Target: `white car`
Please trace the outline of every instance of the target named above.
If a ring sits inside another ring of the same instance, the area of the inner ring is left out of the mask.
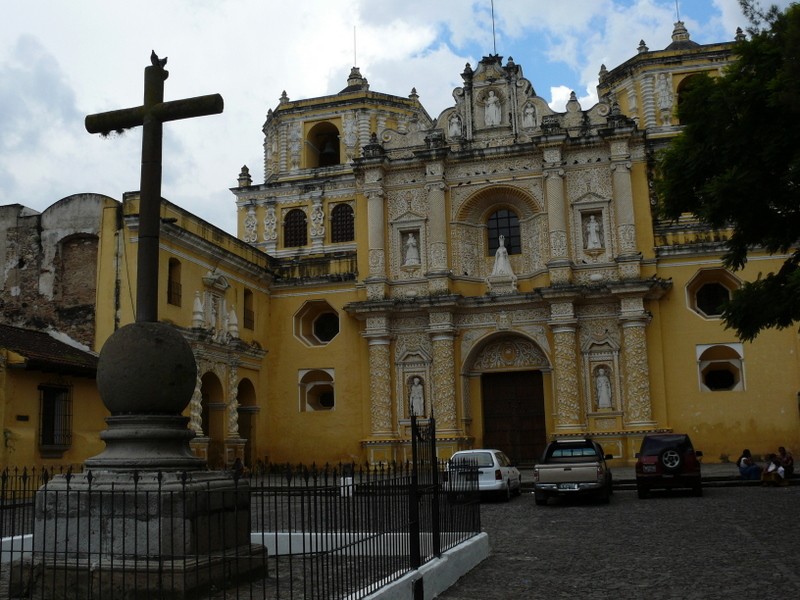
[[[519,495],[521,491],[521,474],[502,451],[495,449],[476,449],[455,452],[448,463],[447,478],[447,489],[450,494],[474,489],[474,478],[477,472],[478,489],[481,494],[490,494],[499,496],[505,500],[510,500],[512,495]]]

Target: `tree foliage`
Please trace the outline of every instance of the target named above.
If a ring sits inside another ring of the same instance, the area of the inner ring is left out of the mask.
[[[753,246],[774,254],[790,254],[779,271],[745,284],[734,293],[722,314],[727,326],[735,329],[741,339],[752,340],[766,327],[784,328],[800,320],[800,251],[797,244],[800,233],[800,62],[800,6],[792,5],[783,12],[773,8],[765,13],[751,0],[741,0],[742,7],[752,24],[750,40],[737,42],[735,61],[721,77],[697,76],[681,95],[677,113],[684,129],[658,157],[657,189],[660,217],[674,219],[685,213],[691,213],[713,228],[732,228],[723,262],[729,268],[742,269]]]

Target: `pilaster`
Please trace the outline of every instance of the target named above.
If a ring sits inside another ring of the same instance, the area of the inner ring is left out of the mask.
[[[550,252],[550,259],[547,264],[550,272],[550,276],[552,284],[561,284],[568,283],[571,279],[571,271],[569,263],[566,209],[565,204],[564,172],[561,167],[562,157],[560,142],[559,145],[544,146],[544,163],[545,193],[548,217]]]
[[[444,181],[444,165],[442,160],[427,164],[426,169],[426,186],[429,214],[428,262],[429,270],[427,275],[429,280],[429,290],[432,296],[448,292],[448,279],[447,232],[446,228],[447,218],[446,193],[447,187]]]
[[[575,429],[584,426],[581,407],[579,363],[577,336],[577,321],[574,311],[574,294],[568,292],[560,293],[550,293],[550,319],[549,324],[553,336],[554,396],[555,400],[554,413],[555,431]]]
[[[617,231],[620,252],[619,263],[620,279],[638,279],[640,275],[640,254],[637,247],[635,221],[631,175],[631,165],[628,138],[620,139],[613,139],[609,141],[611,153],[611,164]]]
[[[391,374],[390,370],[391,360],[391,338],[388,331],[388,319],[384,316],[367,317],[366,329],[364,335],[368,340],[369,364],[370,399],[371,433],[373,437],[384,438],[395,434],[392,419]]]
[[[429,316],[429,327],[428,332],[431,338],[433,359],[432,369],[433,383],[433,400],[432,405],[437,424],[437,431],[442,434],[458,433],[457,420],[455,366],[455,328],[453,324],[453,315],[448,312],[432,312]]]

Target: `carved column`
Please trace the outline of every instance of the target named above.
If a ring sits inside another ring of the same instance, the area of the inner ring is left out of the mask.
[[[447,226],[446,193],[447,187],[443,180],[444,170],[443,162],[437,161],[427,164],[426,169],[426,179],[427,203],[429,210],[428,264],[429,290],[432,295],[448,292],[447,279],[448,272],[447,241]]]
[[[620,278],[625,279],[637,279],[640,275],[640,255],[637,248],[630,159],[628,138],[610,141],[612,175],[616,222],[620,253],[619,262]]]
[[[656,105],[654,89],[655,75],[646,75],[641,79],[642,101],[644,120],[644,129],[651,129],[657,127],[656,112]]]
[[[278,230],[276,202],[275,197],[269,197],[263,203],[264,209],[263,232],[263,250],[268,253],[272,253],[277,250]]]
[[[555,391],[554,421],[557,429],[573,429],[582,425],[582,415],[579,382],[577,342],[576,328],[577,324],[571,299],[564,298],[551,304],[551,320],[549,324],[553,333],[554,349],[554,373]]]
[[[368,317],[364,336],[368,339],[369,359],[371,433],[373,437],[385,437],[395,435],[392,420],[391,376],[390,370],[391,360],[391,338],[388,332],[388,321],[386,316]]]
[[[561,168],[561,145],[544,147],[544,187],[548,216],[550,251],[550,259],[547,264],[550,271],[551,283],[569,283],[571,276],[569,265],[569,260],[564,182],[564,172]]]
[[[322,208],[323,201],[321,193],[316,193],[312,199],[310,235],[311,241],[311,252],[320,252],[323,250],[325,234],[325,223],[323,207]]]
[[[456,378],[455,351],[454,347],[455,331],[452,320],[452,314],[448,312],[434,312],[429,314],[429,332],[432,344],[433,362],[432,368],[433,384],[432,388],[433,396],[431,405],[433,409],[437,424],[437,430],[441,433],[457,433]]]

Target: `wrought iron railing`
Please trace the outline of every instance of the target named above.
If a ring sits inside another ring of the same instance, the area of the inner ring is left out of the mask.
[[[232,598],[362,598],[480,532],[478,490],[447,488],[442,465],[436,461],[424,431],[419,440],[427,444],[416,464],[315,466],[261,465],[242,474],[232,473],[226,490],[190,486],[191,474],[134,474],[135,486],[99,485],[103,477],[68,471],[54,478],[51,471],[5,469],[0,475],[0,598]],[[149,486],[138,483],[150,477]],[[239,500],[250,497],[246,507]]]

